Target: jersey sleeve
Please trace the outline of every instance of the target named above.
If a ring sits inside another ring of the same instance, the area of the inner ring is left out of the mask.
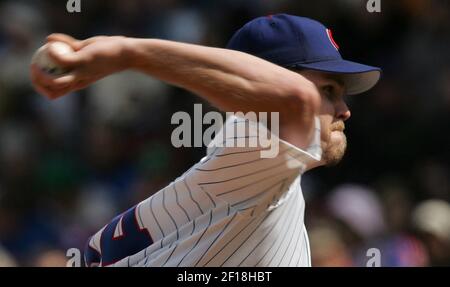
[[[249,119],[235,116],[230,116],[226,121],[224,125],[207,147],[207,154],[203,161],[207,159],[209,155],[216,154],[227,154],[253,152],[259,151],[260,158],[272,158],[273,160],[283,158],[283,155],[279,152],[284,150],[289,149],[289,156],[296,157],[304,164],[320,161],[322,156],[322,151],[320,143],[320,134],[321,130],[319,117],[315,117],[314,121],[315,129],[313,138],[309,145],[306,149],[302,149],[288,142],[281,139],[265,125]]]
[[[263,210],[286,198],[290,191],[297,190],[300,184],[299,178],[306,169],[308,165],[321,159],[322,150],[320,144],[320,124],[319,119],[315,117],[315,133],[312,141],[306,150],[301,149],[281,139],[264,126],[248,119],[231,116],[209,146],[207,155],[196,165],[191,170],[188,176],[191,186],[199,187],[200,193],[205,193],[216,202],[226,201],[234,209],[255,211],[253,209]],[[260,138],[261,133],[270,136]],[[267,138],[270,138],[270,145],[267,145]]]

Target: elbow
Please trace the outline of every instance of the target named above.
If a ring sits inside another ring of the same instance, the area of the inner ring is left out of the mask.
[[[288,100],[286,104],[287,108],[289,112],[290,118],[294,117],[294,118],[298,119],[299,115],[303,119],[308,121],[313,119],[315,115],[319,113],[321,102],[321,98],[320,94],[315,85],[311,82],[304,85],[293,87],[292,90],[289,94]]]
[[[310,81],[306,81],[302,86],[298,87],[296,94],[296,96],[299,100],[302,106],[309,110],[314,114],[318,113],[320,108],[321,102],[321,96],[319,91],[317,87],[314,83]]]
[[[303,149],[306,149],[312,141],[314,134],[314,123],[315,117],[319,112],[321,101],[320,95],[315,85],[307,87],[304,86],[300,87],[296,87],[290,91],[289,95],[290,95],[285,103],[285,107],[281,113],[280,111],[280,138],[294,145]]]

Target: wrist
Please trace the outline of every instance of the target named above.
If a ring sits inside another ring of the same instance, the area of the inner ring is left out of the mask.
[[[127,37],[123,37],[121,35],[119,41],[120,45],[120,58],[119,56],[120,61],[119,66],[120,64],[120,70],[122,70],[133,69],[135,64],[136,52],[135,43],[136,39]]]
[[[143,50],[143,43],[144,39],[134,38],[128,38],[128,37],[124,39],[122,46],[123,52],[123,56],[125,60],[127,70],[128,69],[139,69],[143,64],[142,58]]]

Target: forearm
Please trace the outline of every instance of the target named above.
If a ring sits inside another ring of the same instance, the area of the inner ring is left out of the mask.
[[[313,133],[314,116],[318,111],[321,99],[316,86],[304,77],[294,72],[248,54],[231,50],[153,39],[99,36],[80,41],[63,34],[53,34],[48,37],[47,41],[62,41],[72,46],[74,53],[60,54],[50,48],[50,57],[71,73],[56,77],[49,76],[35,66],[31,67],[33,83],[37,90],[48,97],[54,99],[71,92],[85,88],[96,81],[113,73],[128,69],[137,70],[164,81],[184,88],[202,97],[222,111],[240,112],[279,112],[281,137],[300,147],[305,147]]]
[[[267,111],[279,111],[281,119],[295,112],[312,113],[314,108],[310,102],[308,91],[309,85],[308,81],[298,74],[248,54],[225,49],[207,47],[162,40],[150,39],[129,39],[130,62],[131,68],[135,69],[167,82],[187,89],[199,95],[223,111]]]

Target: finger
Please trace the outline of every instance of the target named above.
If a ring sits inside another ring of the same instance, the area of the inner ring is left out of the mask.
[[[64,74],[60,76],[54,76],[50,75],[43,71],[38,67],[34,64],[32,64],[31,67],[31,76],[35,81],[41,85],[50,87],[52,89],[59,89],[74,85],[77,79],[77,74],[73,73]]]
[[[59,65],[66,68],[74,68],[84,63],[85,59],[85,52],[81,50],[75,51],[76,52],[65,53],[61,53],[50,45],[49,49],[48,50],[48,54],[52,60],[53,60]]]
[[[55,33],[48,36],[47,37],[47,42],[59,42],[57,41],[63,42],[69,45],[76,51],[80,49],[81,49],[81,41],[70,36],[66,34],[59,33]]]
[[[35,90],[41,95],[46,97],[50,99],[52,98],[53,91],[50,90],[42,86],[40,86],[36,84],[33,85]]]
[[[32,78],[31,80],[34,88],[39,94],[46,97],[46,98],[51,99],[56,98],[55,91],[54,91],[47,87],[40,84],[41,83],[36,82],[36,80]]]
[[[95,36],[90,38],[89,38],[85,40],[80,41],[80,44],[81,48],[98,41],[109,37],[105,36]]]
[[[57,89],[55,90],[48,87],[43,86],[36,84],[34,84],[34,87],[37,92],[42,95],[49,99],[53,100],[58,98],[69,93],[73,91],[75,91],[76,90],[71,87],[68,87],[60,89]]]
[[[78,89],[76,86],[81,80],[76,80],[77,76],[73,74],[66,75],[53,79],[54,81],[52,83],[52,78],[48,79],[48,75],[37,67],[34,64],[31,68],[31,81],[36,91],[40,94],[48,98],[53,100]],[[47,78],[47,81],[42,81],[43,78]]]
[[[72,88],[75,90],[81,90],[87,88],[91,83],[90,81],[80,80],[75,84],[76,85]]]
[[[70,93],[71,92],[76,91],[73,88],[69,87],[68,88],[60,89],[61,90],[52,91],[51,98],[49,98],[53,100],[59,98]]]

